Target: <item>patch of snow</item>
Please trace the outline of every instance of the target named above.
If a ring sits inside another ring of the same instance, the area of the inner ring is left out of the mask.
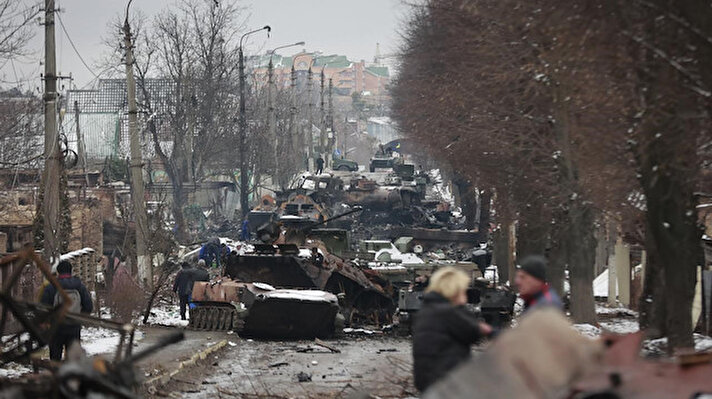
[[[0,377],[7,378],[16,378],[21,376],[33,372],[32,368],[28,367],[28,366],[16,363],[8,363],[3,366],[0,370]]]
[[[369,335],[376,334],[376,331],[366,329],[362,328],[355,328],[357,329],[351,328],[345,328],[344,327],[343,332],[347,334],[360,334]]]
[[[624,334],[633,333],[639,331],[639,325],[637,320],[621,319],[616,319],[610,321],[600,322],[601,328],[603,330],[617,334]]]
[[[338,301],[335,295],[324,291],[316,290],[303,290],[282,289],[259,294],[258,297],[263,297],[269,299],[273,298],[276,299],[290,299],[308,302],[318,302],[337,303]]]
[[[643,347],[642,351],[644,355],[656,357],[659,356],[665,356],[667,351],[667,338],[661,338],[659,339],[643,341]],[[712,339],[711,337],[699,334],[694,334],[693,337],[695,345],[695,351],[707,351],[712,349]]]
[[[102,328],[88,327],[82,328],[81,337],[81,346],[86,352],[88,357],[101,354],[114,354],[117,348],[119,341],[119,333],[115,331]],[[143,337],[143,333],[137,330],[134,337],[134,345]]]
[[[573,328],[581,334],[587,337],[594,339],[599,337],[601,333],[601,329],[597,327],[590,324],[573,324]]]
[[[188,324],[188,320],[181,320],[178,305],[173,306],[163,305],[152,308],[148,319],[147,324],[181,327],[186,327]]]
[[[411,253],[401,253],[398,249],[394,248],[384,248],[375,253],[375,260],[378,262],[392,263],[413,264],[422,264],[425,262],[416,255]]]
[[[269,291],[274,291],[275,289],[276,288],[268,284],[259,282],[253,282],[254,287],[258,288],[262,290]]]
[[[621,306],[615,307],[611,307],[600,304],[596,304],[596,313],[599,315],[612,316],[623,317],[638,318],[638,312],[632,310]]]

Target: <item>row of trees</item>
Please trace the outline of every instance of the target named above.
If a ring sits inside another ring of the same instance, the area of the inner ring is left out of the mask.
[[[502,226],[518,223],[517,254],[548,253],[554,285],[561,290],[566,269],[571,281],[571,316],[578,322],[595,322],[592,284],[598,231],[612,225],[631,242],[644,244],[648,253],[641,323],[669,337],[672,348],[692,345],[690,311],[700,253],[700,229],[697,222],[695,193],[704,189],[704,161],[708,155],[712,41],[711,10],[703,1],[684,1],[674,7],[662,0],[636,0],[628,2],[601,0],[532,1],[498,0],[430,0],[414,7],[406,28],[400,75],[394,89],[394,113],[404,132],[417,140],[472,185],[492,194],[497,222]]]

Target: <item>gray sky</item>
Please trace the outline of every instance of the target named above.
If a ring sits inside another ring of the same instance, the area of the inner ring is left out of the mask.
[[[271,37],[253,36],[249,48],[254,50],[271,48],[298,41],[305,41],[307,50],[344,54],[355,60],[372,61],[376,47],[376,43],[380,43],[382,56],[393,52],[397,49],[399,38],[398,31],[405,8],[399,0],[219,0],[221,1],[237,1],[248,8],[249,18],[247,25],[251,27],[260,27],[269,24],[272,28]],[[96,63],[106,51],[101,38],[107,36],[107,24],[119,14],[123,14],[126,1],[108,0],[55,0],[62,11],[60,17],[79,52],[92,69],[99,74]],[[35,25],[36,36],[30,46],[30,55],[6,64],[0,68],[0,79],[3,87],[11,87],[18,80],[24,89],[34,89],[41,86],[39,75],[44,68],[39,64],[43,56],[43,26]],[[77,86],[82,87],[93,79],[93,75],[84,67],[71,46],[61,26],[57,22],[56,31],[58,72],[68,76],[71,72]],[[151,18],[165,7],[170,7],[177,0],[133,0],[132,9],[140,9]],[[37,4],[41,0],[19,0],[26,4]],[[302,49],[284,50],[289,54]]]

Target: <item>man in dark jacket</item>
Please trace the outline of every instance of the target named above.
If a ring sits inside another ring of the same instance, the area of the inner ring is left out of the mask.
[[[93,309],[93,305],[91,297],[87,289],[79,278],[72,276],[72,266],[70,262],[65,260],[60,262],[57,267],[59,285],[63,288],[72,301],[68,311],[72,312],[91,313]],[[70,345],[76,341],[80,341],[81,335],[81,325],[74,322],[66,321],[59,326],[55,334],[51,339],[49,344],[50,354],[50,359],[56,361],[61,361],[64,349],[68,350]],[[62,303],[62,299],[53,285],[48,285],[42,294],[41,303],[46,305],[57,306]]]
[[[464,306],[467,302],[466,290],[470,284],[470,279],[463,271],[450,267],[444,267],[432,275],[422,305],[415,317],[413,332],[414,377],[416,388],[422,392],[471,356],[471,345],[492,333],[492,328],[487,324],[478,320],[475,315],[467,310]]]
[[[193,269],[193,277],[191,285],[191,292],[192,290],[192,284],[196,281],[201,281],[206,282],[210,280],[209,273],[206,268],[206,264],[204,260],[199,260],[197,269]]]
[[[324,160],[321,156],[318,156],[317,160],[316,158],[316,175],[320,175],[323,173],[324,165]]]
[[[193,269],[188,262],[182,262],[182,268],[176,276],[173,286],[173,292],[178,294],[180,305],[180,314],[182,320],[186,320],[186,310],[192,290],[194,280]],[[202,262],[205,263],[205,261],[201,259]]]
[[[523,300],[525,305],[524,312],[527,312],[533,309],[543,307],[553,307],[563,311],[563,304],[559,296],[552,290],[547,282],[546,273],[547,260],[542,256],[528,256],[522,260],[515,277],[515,284],[518,290],[520,296]]]

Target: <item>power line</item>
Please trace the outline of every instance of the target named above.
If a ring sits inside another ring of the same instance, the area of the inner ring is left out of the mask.
[[[60,25],[67,38],[78,57],[87,70],[98,79],[99,77],[88,65],[83,58],[79,52],[72,39],[68,33],[58,12],[55,15],[60,23]]]

